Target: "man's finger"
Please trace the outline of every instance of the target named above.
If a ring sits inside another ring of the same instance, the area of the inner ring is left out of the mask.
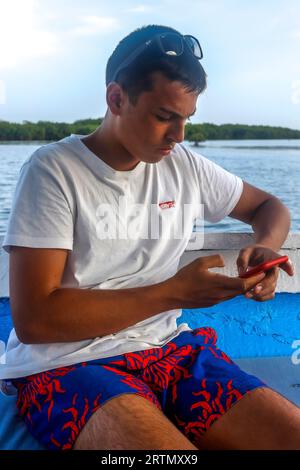
[[[265,302],[263,301],[271,300],[275,298],[275,292],[271,292],[271,293],[264,295],[253,296],[251,299],[252,300],[260,302]]]
[[[263,281],[256,285],[249,291],[246,294],[247,297],[253,297],[257,295],[261,297],[265,295],[267,295],[275,291],[278,277],[279,273],[279,267],[275,267],[271,270],[267,271],[265,277]]]
[[[201,262],[201,268],[207,269],[217,267],[224,267],[225,265],[224,259],[221,255],[217,254],[215,255],[207,256],[198,258]]]
[[[247,248],[241,250],[238,257],[236,262],[239,275],[245,272],[249,264],[249,260],[253,249]]]
[[[261,298],[262,297],[271,295],[275,291],[274,287],[269,287],[263,288],[261,285],[261,290],[257,289],[258,285],[253,290],[246,292],[245,296],[248,298],[253,298],[257,297]]]
[[[262,280],[265,278],[265,273],[260,273],[252,277],[243,279],[238,277],[230,277],[223,275],[219,274],[215,274],[215,278],[219,284],[222,288],[232,292],[235,295],[239,295],[245,293],[252,288]]]
[[[266,274],[264,272],[255,275],[248,278],[243,279],[245,288],[246,292],[247,291],[251,289],[257,284],[261,281],[266,277]]]
[[[280,265],[280,268],[284,270],[289,276],[293,276],[294,274],[294,268],[293,263],[289,260],[285,263]]]

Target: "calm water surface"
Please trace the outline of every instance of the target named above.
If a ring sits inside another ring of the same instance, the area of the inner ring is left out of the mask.
[[[290,209],[292,216],[292,231],[300,231],[300,213],[299,209],[300,193],[300,140],[244,140],[240,141],[207,141],[197,147],[191,147],[192,150],[203,155],[252,184],[279,197]],[[23,162],[43,143],[39,142],[18,142],[16,143],[0,143],[0,236],[5,233],[11,205],[13,193],[16,185],[20,168]],[[228,217],[217,224],[206,224],[206,230],[211,231],[251,231],[251,227]]]

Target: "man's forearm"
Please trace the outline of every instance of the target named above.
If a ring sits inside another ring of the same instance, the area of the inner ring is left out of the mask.
[[[32,316],[33,320],[27,329],[26,337],[21,341],[29,343],[72,342],[115,333],[161,312],[175,308],[174,302],[171,298],[171,286],[168,280],[157,284],[143,287],[125,289],[103,290],[99,289],[95,290],[72,288],[59,288],[54,291],[36,307],[37,314]],[[33,318],[38,318],[38,322]]]
[[[279,251],[287,236],[290,228],[290,214],[288,208],[282,204],[280,200],[274,197],[275,198],[270,199],[260,206],[252,220],[251,224],[255,234],[255,240],[257,244],[261,244],[267,246],[275,251]]]

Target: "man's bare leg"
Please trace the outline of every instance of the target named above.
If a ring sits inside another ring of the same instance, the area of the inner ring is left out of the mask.
[[[199,448],[211,450],[224,449],[260,450],[287,449],[300,450],[300,409],[281,395],[270,389],[264,387],[255,389],[244,397],[238,402],[207,431],[201,440]]]
[[[169,450],[173,449],[180,450],[198,450],[155,405],[146,399],[137,395],[131,394],[124,394],[110,400],[94,413],[81,432],[73,448],[75,450],[85,449],[104,450]]]

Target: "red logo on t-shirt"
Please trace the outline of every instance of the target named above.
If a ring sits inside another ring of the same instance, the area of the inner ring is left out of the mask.
[[[168,208],[175,207],[175,201],[173,200],[171,201],[167,201],[159,203],[159,207],[162,209],[164,209]]]

